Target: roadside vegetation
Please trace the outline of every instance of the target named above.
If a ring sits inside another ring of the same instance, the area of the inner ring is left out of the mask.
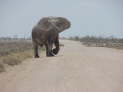
[[[20,64],[23,60],[34,56],[31,54],[33,54],[32,47],[32,43],[30,39],[16,38],[0,38],[0,72],[2,72],[6,70],[6,66],[12,66]]]
[[[71,37],[68,39],[78,41],[83,42],[81,43],[87,46],[94,47],[106,47],[110,48],[123,49],[123,38],[119,38],[109,37],[108,38],[98,37],[89,36],[81,37],[75,36],[77,37]]]

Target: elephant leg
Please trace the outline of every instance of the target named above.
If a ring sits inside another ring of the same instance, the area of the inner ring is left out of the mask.
[[[57,37],[54,43],[55,47],[55,49],[53,49],[53,53],[56,54],[58,54],[60,48],[59,47],[59,38]]]
[[[52,52],[52,44],[49,43],[45,45],[46,49],[46,56],[49,57],[54,56],[54,54]]]
[[[38,44],[34,43],[33,42],[34,52],[34,56],[35,58],[39,58],[38,51]]]

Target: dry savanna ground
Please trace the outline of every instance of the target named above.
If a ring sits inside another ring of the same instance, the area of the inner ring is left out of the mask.
[[[42,52],[39,59],[32,58],[28,59],[23,62],[18,66],[8,69],[7,71],[0,74],[0,92],[123,92],[123,50],[119,49],[108,48],[102,47],[87,47],[79,42],[67,40],[61,40],[60,42],[65,45],[61,48],[61,49],[58,55],[54,57],[46,57],[44,52]]]

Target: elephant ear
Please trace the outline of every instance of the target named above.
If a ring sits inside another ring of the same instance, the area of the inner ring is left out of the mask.
[[[65,30],[66,29],[70,28],[71,25],[69,21],[65,18],[61,17],[52,17],[49,19],[49,23],[59,31],[59,33]]]
[[[45,29],[50,29],[51,27],[58,30],[59,33],[65,30],[66,29],[68,29],[71,25],[69,21],[65,18],[61,17],[45,17],[41,19],[38,23],[38,26],[39,24],[40,28]]]
[[[56,25],[56,26],[62,30],[58,31],[61,32],[69,28],[70,28],[71,24],[66,18],[61,17],[57,17],[58,22],[57,20]]]

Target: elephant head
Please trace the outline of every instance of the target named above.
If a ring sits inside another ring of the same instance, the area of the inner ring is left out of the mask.
[[[70,23],[66,18],[60,17],[45,17],[41,19],[38,23],[38,24],[40,27],[41,28],[45,29],[56,28],[59,33],[65,30],[66,29],[70,28],[71,24]]]

